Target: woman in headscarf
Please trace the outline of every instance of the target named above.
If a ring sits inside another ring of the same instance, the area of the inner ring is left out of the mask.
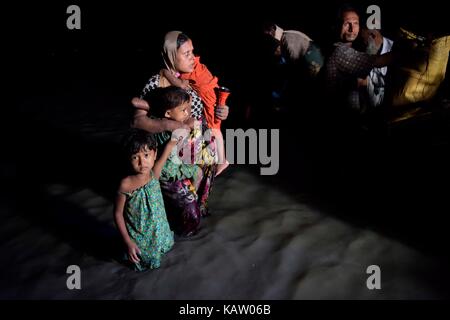
[[[197,232],[200,221],[200,217],[208,215],[208,209],[207,202],[215,175],[216,165],[209,163],[199,163],[200,171],[201,176],[188,179],[160,181],[169,220],[174,224],[177,233],[187,236],[193,235]],[[157,133],[160,138],[170,137],[170,133],[180,128],[193,129],[193,122],[181,123],[151,117],[151,109],[143,98],[149,95],[155,88],[167,87],[171,85],[162,71],[149,79],[142,92],[140,99],[134,98],[132,102],[136,109],[132,125],[134,127],[146,130],[153,133]],[[194,70],[195,58],[191,39],[181,32],[177,31],[171,31],[166,34],[164,41],[162,53],[165,67],[178,77],[185,73],[189,73]],[[203,103],[195,91],[187,86],[186,91],[190,94],[192,104],[191,111],[192,119],[201,120],[203,112]],[[216,116],[224,121],[228,115],[228,106],[221,106],[216,109]],[[208,129],[202,125],[203,130]]]

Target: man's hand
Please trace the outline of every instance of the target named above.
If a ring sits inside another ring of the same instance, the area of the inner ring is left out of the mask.
[[[215,116],[221,120],[226,120],[229,114],[229,107],[225,105],[220,105],[222,106],[216,106],[215,111]]]

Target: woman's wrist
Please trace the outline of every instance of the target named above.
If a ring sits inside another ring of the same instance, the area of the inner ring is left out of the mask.
[[[165,125],[164,125],[166,130],[164,131],[170,131],[172,132],[178,129],[184,128],[185,124],[182,122],[172,120],[164,119],[162,120],[165,121]]]
[[[162,123],[163,131],[174,131],[173,126],[171,122],[174,122],[172,121],[164,118],[160,120]]]

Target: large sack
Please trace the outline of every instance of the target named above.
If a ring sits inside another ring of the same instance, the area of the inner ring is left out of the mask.
[[[440,85],[445,78],[445,74],[449,57],[450,45],[450,35],[432,40],[429,44],[418,46],[402,57],[399,64],[391,68],[391,73],[392,79],[389,90],[391,92],[389,104],[394,107],[406,105],[430,100],[434,97]]]

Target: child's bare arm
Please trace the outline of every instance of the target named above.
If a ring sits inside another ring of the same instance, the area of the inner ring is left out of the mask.
[[[156,179],[159,179],[160,175],[165,163],[170,155],[172,151],[172,150],[176,145],[177,144],[177,140],[173,140],[171,139],[167,144],[163,152],[159,158],[155,163],[154,167],[153,168],[153,172]]]
[[[116,199],[114,213],[115,222],[123,239],[126,245],[132,241],[128,233],[125,225],[124,216],[124,210],[126,199],[125,195],[121,193],[118,192]]]
[[[124,217],[124,210],[126,199],[125,195],[119,192],[118,192],[115,204],[114,214],[115,222],[124,241],[128,249],[129,260],[137,264],[140,260],[137,254],[140,254],[140,250],[130,237],[126,228]]]
[[[187,89],[191,89],[190,85],[188,80],[186,80],[178,78],[172,73],[168,70],[166,69],[162,69],[161,71],[165,78],[169,81],[171,85],[179,87],[186,90]]]

